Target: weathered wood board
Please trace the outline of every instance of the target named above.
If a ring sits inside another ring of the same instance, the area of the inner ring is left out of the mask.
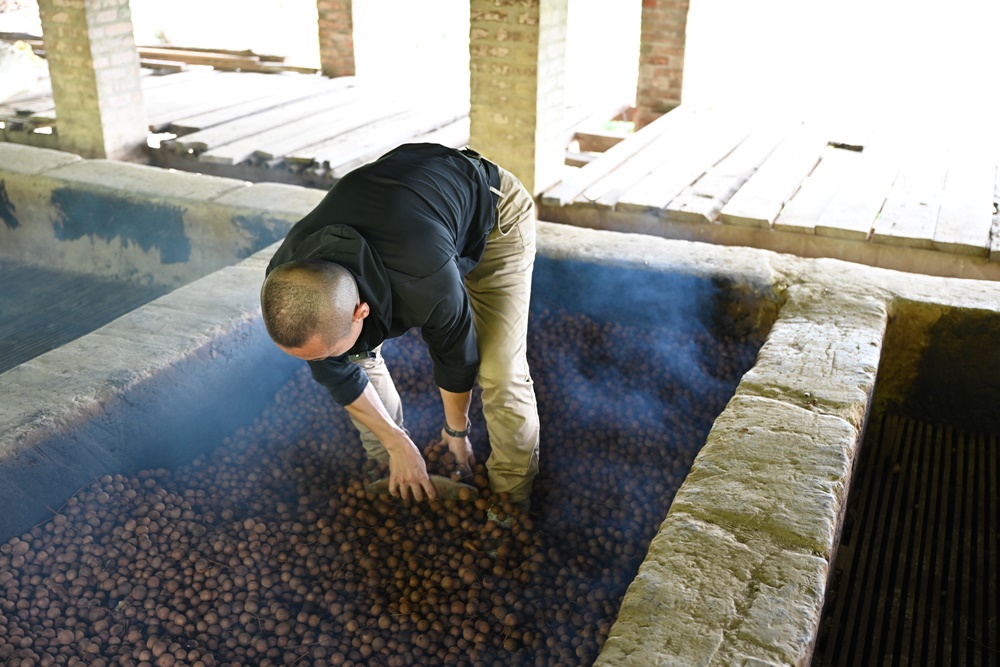
[[[839,189],[836,196],[822,213],[815,226],[816,235],[860,241],[868,240],[899,168],[899,155],[894,151],[871,147],[860,153],[854,169],[845,175],[843,184]]]
[[[918,147],[912,155],[904,158],[900,169],[888,194],[880,215],[873,228],[872,240],[879,243],[932,249],[935,229],[943,195],[948,166],[938,150],[921,152]]]
[[[747,136],[750,127],[736,118],[714,115],[702,127],[685,134],[671,155],[671,159],[664,163],[645,178],[626,190],[617,201],[617,208],[626,211],[644,212],[660,215],[664,214],[667,206],[687,188],[738,146]],[[679,155],[683,155],[685,159],[675,159]]]
[[[826,142],[824,134],[815,127],[808,125],[802,125],[791,133],[775,150],[722,209],[720,218],[724,223],[751,227],[770,228],[782,209],[816,165]]]
[[[990,256],[990,241],[994,212],[994,187],[996,180],[997,167],[986,152],[974,146],[954,151],[949,160],[949,167],[937,221],[933,236],[933,245],[936,249],[951,253],[981,256]]]
[[[639,130],[627,140],[616,145],[603,154],[601,158],[581,168],[571,176],[542,194],[542,202],[546,205],[564,206],[573,202],[587,189],[625,163],[645,147],[693,112],[686,107],[681,106],[662,116]]]
[[[789,128],[782,123],[757,129],[743,141],[728,155],[668,204],[666,210],[670,219],[693,223],[712,223],[717,219],[723,207],[740,187],[750,178],[773,151],[785,135]]]

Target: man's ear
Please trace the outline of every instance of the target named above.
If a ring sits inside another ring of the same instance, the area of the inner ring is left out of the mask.
[[[369,305],[365,302],[360,302],[356,307],[353,314],[353,320],[362,320],[366,318],[370,313],[370,309]]]

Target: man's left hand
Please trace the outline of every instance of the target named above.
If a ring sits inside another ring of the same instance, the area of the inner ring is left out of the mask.
[[[476,463],[471,443],[468,436],[462,437],[456,437],[450,436],[443,428],[441,434],[442,439],[447,445],[450,452],[454,455],[456,462],[456,469],[463,477],[471,475],[472,469]]]

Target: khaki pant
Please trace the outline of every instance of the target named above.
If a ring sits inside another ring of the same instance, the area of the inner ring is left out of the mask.
[[[539,423],[535,394],[527,363],[526,346],[531,283],[536,248],[535,209],[532,197],[512,174],[500,168],[500,189],[503,194],[498,207],[498,222],[489,237],[482,260],[464,279],[470,297],[481,363],[478,381],[482,390],[483,406],[492,452],[487,463],[491,488],[495,493],[508,492],[515,502],[529,498],[533,480],[538,471]],[[402,405],[379,348],[373,358],[359,361],[390,414],[399,426],[404,426]],[[369,457],[385,461],[388,454],[373,433],[354,419]]]

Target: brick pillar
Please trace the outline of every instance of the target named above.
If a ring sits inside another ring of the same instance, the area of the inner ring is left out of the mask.
[[[636,104],[636,128],[644,125],[681,104],[685,46],[689,0],[643,0],[641,16],[640,49]]]
[[[58,148],[89,158],[132,160],[145,159],[148,127],[144,108],[139,59],[134,40],[129,0],[39,0],[39,10],[57,117]]]
[[[326,77],[355,76],[352,0],[317,0],[321,71]]]
[[[471,147],[514,173],[534,195],[561,179],[565,157],[565,98],[564,83],[568,0],[471,0],[470,42],[471,100]]]

